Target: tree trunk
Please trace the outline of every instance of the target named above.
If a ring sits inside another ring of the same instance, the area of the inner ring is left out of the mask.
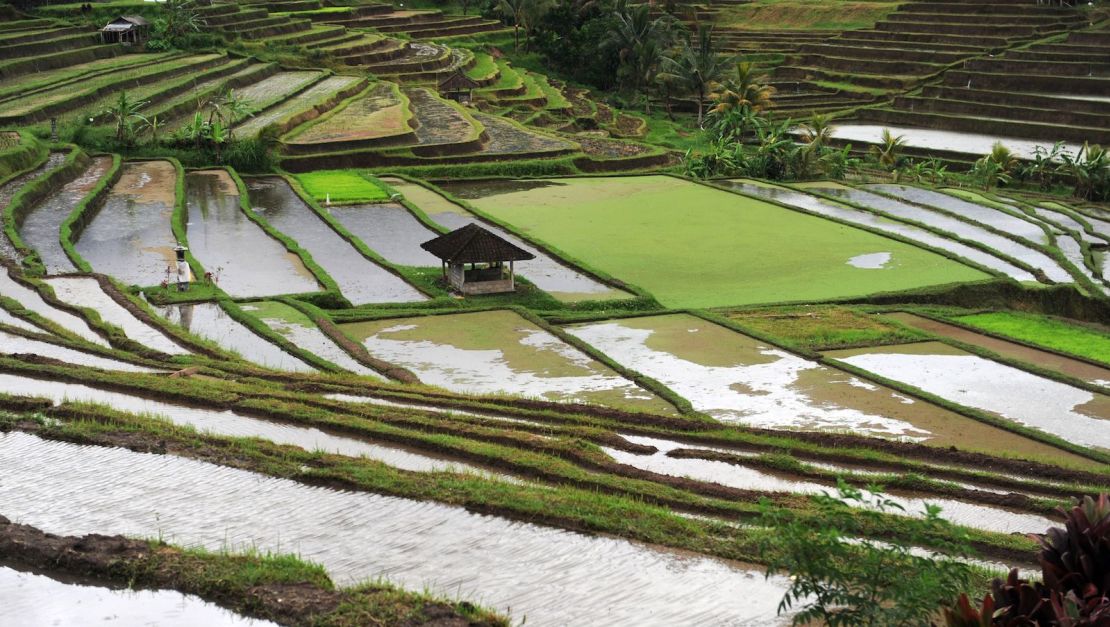
[[[698,129],[704,129],[704,88],[699,87],[697,94]]]

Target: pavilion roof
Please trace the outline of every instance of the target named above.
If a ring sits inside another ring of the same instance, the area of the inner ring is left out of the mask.
[[[476,224],[472,223],[421,244],[422,248],[443,261],[450,263],[489,263],[509,261],[517,261],[534,259],[534,255],[484,228]]]
[[[471,78],[461,71],[456,71],[445,79],[439,82],[438,87],[438,91],[466,90],[479,88],[478,82]]]

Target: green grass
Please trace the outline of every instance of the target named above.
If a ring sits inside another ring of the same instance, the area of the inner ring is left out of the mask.
[[[773,337],[786,344],[812,350],[901,343],[924,338],[923,334],[875,316],[845,306],[797,306],[763,309],[743,310],[726,313],[727,317],[741,324]]]
[[[389,196],[383,188],[372,180],[352,170],[330,170],[298,174],[294,176],[309,194],[318,202],[324,202],[329,199],[333,203],[348,203],[379,202],[388,200]]]
[[[1110,334],[1095,329],[1067,323],[1051,318],[1033,314],[1013,312],[992,312],[956,317],[957,321],[980,329],[1026,342],[1097,361],[1110,367]]]
[[[673,307],[714,307],[759,303],[819,300],[914,288],[934,284],[986,279],[985,274],[914,246],[747,197],[743,197],[669,176],[595,178],[551,181],[549,185],[490,195],[471,202],[479,209],[562,251],[572,258],[651,292],[662,304]],[[890,252],[893,260],[884,269],[862,269],[848,265],[848,260],[860,254]]]

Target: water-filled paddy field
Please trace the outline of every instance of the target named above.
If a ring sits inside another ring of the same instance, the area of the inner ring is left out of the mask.
[[[409,368],[425,383],[464,393],[508,393],[520,396],[563,401],[586,402],[656,412],[674,411],[668,404],[546,331],[510,311],[489,312],[380,320],[340,325],[343,331],[364,345],[372,356]]]
[[[109,296],[102,288],[96,279],[84,277],[56,277],[45,280],[61,301],[77,306],[92,308],[98,313],[103,321],[121,328],[128,337],[155,350],[169,354],[183,354],[188,352],[171,340],[164,333],[141,320]]]
[[[0,463],[12,470],[0,488],[0,507],[7,515],[51,533],[74,535],[92,532],[162,537],[176,544],[211,548],[250,547],[262,551],[291,551],[324,565],[338,582],[352,583],[383,575],[406,587],[474,599],[537,625],[579,624],[604,616],[608,625],[642,625],[646,621],[716,623],[778,624],[774,614],[785,585],[780,577],[768,580],[752,567],[654,549],[621,540],[589,536],[467,512],[460,508],[379,495],[335,491],[182,458],[44,441],[28,434],[0,434]]]
[[[377,372],[358,362],[319,329],[308,316],[289,305],[277,302],[257,302],[249,304],[244,304],[242,308],[261,320],[273,330],[290,340],[293,344],[329,361],[350,372],[377,379],[383,379]]]
[[[63,248],[59,239],[60,227],[76,206],[106,174],[112,165],[112,158],[108,156],[94,157],[85,171],[35,207],[25,218],[19,230],[20,235],[26,244],[33,248],[38,254],[48,274],[71,272],[77,270]]]
[[[157,308],[161,315],[171,322],[178,325],[187,331],[217,344],[221,348],[237,354],[251,362],[275,369],[299,372],[313,372],[314,368],[261,337],[231,317],[218,303],[189,303],[165,306]]]
[[[867,232],[749,198],[672,177],[649,176],[497,183],[452,183],[443,187],[488,213],[602,271],[647,290],[665,305],[676,307],[705,307],[827,298],[986,278],[983,273],[928,251]],[[849,263],[854,257],[888,252],[892,259],[881,268],[861,268]],[[523,263],[520,272],[528,276]]]

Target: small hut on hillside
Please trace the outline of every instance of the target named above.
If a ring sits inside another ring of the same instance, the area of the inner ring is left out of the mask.
[[[479,87],[479,83],[467,76],[462,70],[457,70],[438,84],[438,92],[441,97],[455,101],[463,104],[467,104],[471,101],[473,90]]]
[[[100,29],[101,39],[104,44],[140,45],[146,42],[149,37],[150,29],[150,23],[144,18],[140,16],[120,16]]]
[[[471,295],[510,292],[515,291],[515,273],[514,262],[533,259],[534,255],[476,224],[472,223],[421,244],[422,248],[442,260],[444,277],[452,287],[461,293]]]

